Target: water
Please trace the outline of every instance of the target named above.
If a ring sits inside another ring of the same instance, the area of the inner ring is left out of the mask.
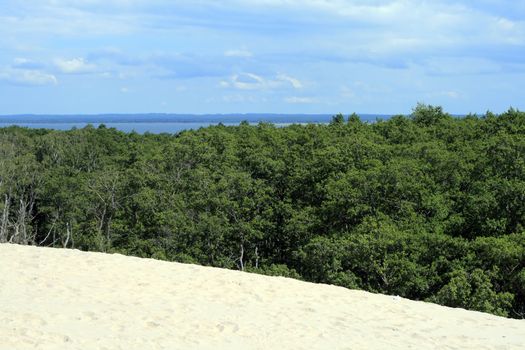
[[[225,125],[239,125],[243,120],[253,124],[261,122],[268,122],[280,127],[296,123],[300,124],[313,123],[328,123],[332,118],[333,114],[230,114],[191,115],[173,114],[144,114],[126,115],[108,114],[106,115],[87,115],[83,116],[61,115],[28,115],[0,116],[0,127],[15,125],[32,128],[40,128],[60,130],[69,130],[73,128],[82,128],[89,124],[95,127],[103,123],[109,128],[114,128],[126,132],[134,131],[138,133],[148,132],[153,133],[177,133],[184,130],[195,129],[221,123]],[[372,122],[379,118],[388,119],[389,115],[378,115],[362,114],[360,120]]]

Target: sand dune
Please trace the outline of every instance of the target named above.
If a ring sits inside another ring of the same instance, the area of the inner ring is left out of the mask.
[[[1,244],[0,249],[0,350],[32,349],[264,349],[525,349],[525,321],[507,319],[482,313],[442,307],[437,305],[331,286],[308,283],[279,277],[269,277],[220,269],[107,254]]]

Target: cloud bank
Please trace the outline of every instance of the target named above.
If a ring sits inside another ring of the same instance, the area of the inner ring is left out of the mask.
[[[55,86],[57,102],[61,88],[79,98],[86,93],[80,86],[93,86],[91,93],[104,95],[113,110],[188,112],[221,112],[226,111],[253,112],[366,112],[389,113],[408,112],[417,101],[438,104],[455,113],[504,110],[511,105],[524,109],[525,95],[517,88],[525,82],[525,3],[518,1],[496,1],[344,0],[227,0],[219,2],[208,0],[187,1],[147,0],[29,0],[25,1],[5,0],[0,15],[0,79],[4,93],[16,97],[15,92],[6,86],[16,84]],[[21,103],[10,102],[1,113],[23,112]],[[45,112],[63,112],[57,103]],[[78,107],[103,113],[90,104]],[[151,103],[135,101],[140,94]],[[126,86],[131,93],[122,94],[121,87]],[[366,88],[357,86],[356,82],[366,82]],[[186,90],[177,92],[176,87],[183,85]]]

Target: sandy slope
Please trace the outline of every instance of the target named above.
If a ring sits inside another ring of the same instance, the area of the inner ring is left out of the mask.
[[[443,307],[431,304],[324,285],[319,285],[282,278],[262,276],[226,270],[121,256],[57,249],[29,247],[2,244],[0,248],[0,350],[31,349],[240,349],[340,349],[525,349],[525,321],[506,319],[481,313]]]

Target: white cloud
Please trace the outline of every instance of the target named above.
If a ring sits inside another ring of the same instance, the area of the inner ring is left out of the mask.
[[[34,61],[33,60],[21,57],[20,57],[13,59],[13,64],[10,66],[13,68],[23,69],[30,70],[39,70],[45,67],[43,63]]]
[[[287,75],[283,74],[279,74],[277,77],[279,80],[288,82],[296,89],[301,89],[303,86],[303,84],[297,79]]]
[[[303,97],[291,96],[293,97],[288,97],[284,98],[284,100],[286,103],[295,104],[310,104],[315,103],[318,101],[316,99],[308,97]]]
[[[23,17],[16,12],[9,16],[0,16],[0,32],[7,32],[38,37],[45,35],[57,35],[67,37],[78,37],[76,38],[104,36],[115,34],[119,35],[131,33],[139,27],[135,16],[129,16],[121,14],[117,11],[112,12],[102,8],[98,11],[92,12],[62,5],[58,6],[42,6],[41,2],[31,6],[28,1],[17,5],[19,13],[24,13]]]
[[[224,56],[229,57],[248,58],[252,57],[253,56],[252,52],[245,50],[228,50],[224,52]]]
[[[241,94],[226,94],[228,95],[208,97],[205,101],[207,103],[217,103],[217,102],[221,103],[225,102],[226,103],[254,103],[267,102],[267,99],[265,97],[249,95]]]
[[[234,31],[244,40],[253,40],[252,46],[259,45],[261,53],[267,48],[281,50],[291,34],[283,30],[272,39],[273,45],[258,39],[274,34],[272,28],[287,26],[297,28],[297,24],[309,24],[296,31],[289,31],[295,34],[311,30],[315,35],[294,38],[299,49],[321,52],[337,52],[341,55],[358,61],[376,64],[382,60],[430,55],[445,56],[453,50],[467,53],[472,46],[484,47],[490,44],[512,45],[525,44],[525,21],[521,19],[511,19],[487,10],[475,2],[459,1],[381,0],[228,0],[219,2],[208,0],[198,0],[196,5],[187,0],[172,2],[165,0],[49,0],[45,1],[31,0],[21,2],[9,1],[17,4],[8,6],[4,16],[0,16],[0,34],[5,37],[16,36],[21,33],[43,36],[56,34],[79,39],[123,35],[151,36],[160,32],[171,33],[168,37],[192,33],[197,36],[208,33],[216,37],[217,33],[228,36]],[[241,49],[218,48],[223,56],[235,58],[251,58],[254,54],[240,45]],[[510,7],[494,2],[493,7]],[[525,7],[514,5],[517,9]]]
[[[224,95],[226,96],[222,96],[222,101],[229,103],[246,103],[246,102],[250,103],[254,103],[266,100],[263,98],[258,98],[254,96],[233,95]]]
[[[271,81],[266,80],[262,77],[252,73],[244,73],[240,74],[236,74],[231,77],[231,81],[229,85],[237,89],[244,90],[258,90],[270,88],[272,84]]]
[[[453,76],[482,74],[489,74],[498,73],[502,71],[501,65],[491,60],[485,58],[465,57],[467,58],[457,57],[452,58],[435,58],[425,61],[425,67],[427,74],[434,75],[446,75]]]
[[[149,86],[145,94],[165,93],[179,96],[181,105],[213,95],[220,107],[222,93],[235,99],[236,94],[266,96],[274,103],[268,108],[313,109],[311,105],[286,105],[286,103],[312,103],[312,96],[325,108],[328,101],[338,101],[342,104],[369,103],[369,110],[399,110],[411,105],[416,97],[432,92],[441,94],[431,97],[446,103],[497,106],[524,100],[520,88],[524,79],[525,31],[525,1],[506,0],[453,1],[397,0],[196,0],[113,0],[4,0],[0,12],[0,61],[10,65],[10,71],[0,69],[0,79],[21,84],[56,84],[56,76],[77,73],[73,78],[81,86],[87,79],[97,87],[92,94],[102,94],[108,84],[114,84],[114,93],[119,94],[119,87]],[[176,93],[178,83],[188,85],[188,92]],[[480,83],[494,80],[481,94]],[[130,102],[141,105],[128,93]],[[188,109],[201,107],[193,103]]]
[[[97,70],[97,66],[93,64],[87,62],[82,58],[74,58],[69,60],[65,59],[56,59],[55,62],[56,67],[63,73],[68,74],[79,74],[95,72]]]
[[[303,84],[297,79],[284,74],[280,74],[275,77],[270,79],[251,73],[241,73],[239,74],[234,74],[230,79],[230,81],[221,81],[219,85],[226,88],[230,87],[241,90],[267,90],[279,88],[283,88],[290,86],[295,89],[299,89],[303,87]]]
[[[497,17],[493,17],[487,24],[487,28],[489,31],[488,37],[489,37],[491,41],[496,42],[513,45],[525,45],[525,21],[515,21],[505,18]]]
[[[437,97],[445,97],[451,99],[458,99],[463,97],[463,95],[459,92],[455,90],[449,90],[445,91],[440,91],[426,94],[428,95],[426,96],[432,98]]]
[[[455,91],[444,91],[443,94],[448,97],[451,98],[456,99],[461,97],[461,94],[459,92]]]
[[[342,97],[346,99],[352,99],[356,97],[356,94],[353,89],[352,89],[347,86],[341,86],[340,91],[341,98]]]
[[[7,68],[0,70],[0,80],[6,81],[11,83],[25,85],[56,85],[58,82],[57,78],[53,75],[38,70],[20,69]]]
[[[24,58],[15,58],[14,61],[15,65],[24,65],[32,62],[31,61],[31,60]]]

